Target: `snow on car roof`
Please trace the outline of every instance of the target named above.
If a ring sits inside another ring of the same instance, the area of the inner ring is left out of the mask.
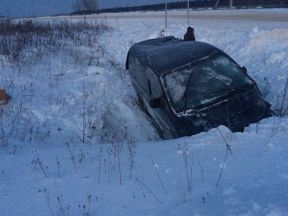
[[[216,52],[220,52],[220,50],[213,46],[209,44],[203,42],[193,41],[184,41],[176,38],[172,36],[168,37],[160,38],[148,40],[134,44],[130,49],[128,53],[126,69],[129,69],[128,60],[131,55],[136,58],[143,64],[149,66],[153,70],[160,75],[161,74],[168,71],[210,55]]]

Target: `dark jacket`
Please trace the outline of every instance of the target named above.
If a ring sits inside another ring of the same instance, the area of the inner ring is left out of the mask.
[[[195,41],[194,30],[192,27],[188,27],[187,30],[187,31],[184,36],[184,41]]]

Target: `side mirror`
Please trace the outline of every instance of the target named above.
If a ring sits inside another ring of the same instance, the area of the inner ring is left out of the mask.
[[[150,107],[155,108],[160,108],[164,106],[163,103],[161,95],[160,97],[154,98],[153,97],[150,101]]]
[[[243,67],[241,67],[242,72],[247,75],[247,69],[244,65]]]

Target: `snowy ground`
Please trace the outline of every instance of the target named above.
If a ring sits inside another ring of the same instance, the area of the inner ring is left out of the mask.
[[[69,53],[80,52],[81,56],[61,54],[52,55],[19,71],[12,67],[1,57],[1,70],[0,86],[8,89],[13,99],[8,106],[2,108],[1,127],[2,132],[0,150],[0,215],[48,216],[53,215],[99,215],[103,216],[166,215],[264,215],[275,216],[288,214],[288,146],[288,118],[270,118],[246,128],[244,133],[231,133],[224,126],[195,136],[165,141],[160,141],[148,118],[138,108],[135,94],[124,66],[128,49],[134,43],[146,39],[158,37],[163,29],[164,20],[160,17],[144,18],[107,18],[103,20],[115,29],[102,34],[92,46],[73,44]],[[193,19],[197,40],[211,43],[225,51],[238,62],[248,68],[248,72],[257,82],[266,99],[276,108],[283,88],[288,76],[288,31],[287,22],[228,20],[212,20]],[[186,29],[185,18],[169,19],[169,25],[163,34],[182,37]],[[278,10],[264,10],[271,14],[279,14]],[[253,14],[253,10],[243,10],[243,14]],[[231,151],[227,151],[227,146],[231,146]],[[288,13],[284,8],[281,13]]]

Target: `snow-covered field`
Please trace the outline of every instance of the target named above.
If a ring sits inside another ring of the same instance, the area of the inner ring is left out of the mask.
[[[165,30],[163,17],[132,18],[128,17],[112,17],[98,18],[114,29],[96,36],[84,37],[90,32],[82,32],[84,42],[65,42],[61,52],[45,53],[41,60],[29,59],[33,54],[33,48],[24,54],[24,62],[20,65],[11,65],[4,55],[0,55],[0,88],[6,88],[13,98],[8,105],[0,107],[0,215],[51,216],[98,215],[102,216],[169,215],[248,215],[262,215],[273,216],[288,215],[288,117],[266,119],[245,129],[244,133],[231,133],[226,127],[220,127],[198,135],[165,141],[159,139],[147,116],[139,109],[135,94],[124,66],[128,49],[135,42],[157,37],[161,34],[182,38],[187,27],[185,17],[175,17],[168,20],[169,27]],[[288,22],[244,20],[234,18],[233,20],[215,19],[192,19],[191,23],[196,30],[196,40],[208,42],[224,50],[240,64],[248,68],[248,72],[257,82],[266,99],[277,109],[282,101],[283,90],[288,78]],[[288,13],[285,9],[278,10],[265,10],[270,15]],[[255,10],[243,10],[243,14],[253,17]],[[85,18],[89,22],[94,22],[95,16]],[[72,17],[73,22],[83,18]],[[58,22],[54,17],[50,22]]]

